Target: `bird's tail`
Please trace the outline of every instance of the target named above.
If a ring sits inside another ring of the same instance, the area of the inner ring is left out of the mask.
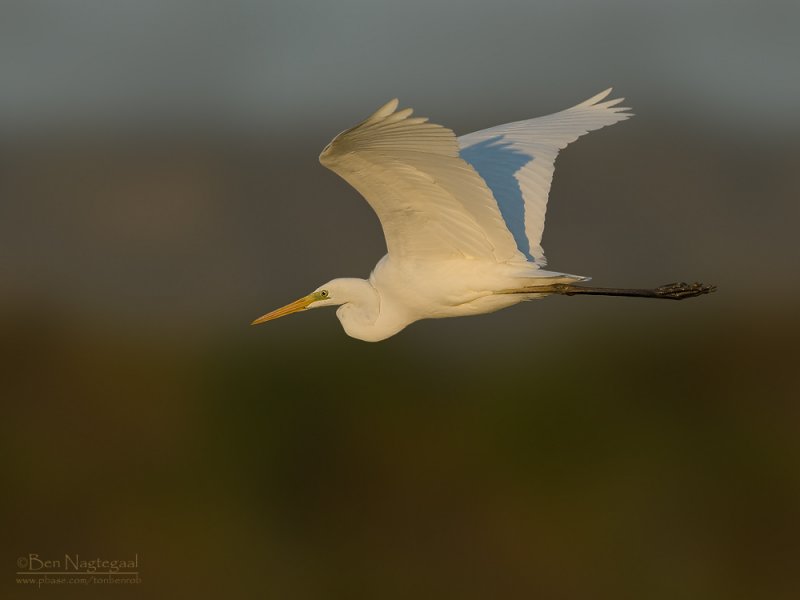
[[[544,270],[539,268],[530,269],[530,267],[520,271],[519,278],[525,281],[524,285],[538,285],[546,285],[560,283],[570,283],[585,282],[591,280],[591,277],[579,275],[557,272]]]

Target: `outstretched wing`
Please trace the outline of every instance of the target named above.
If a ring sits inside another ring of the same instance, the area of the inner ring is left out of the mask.
[[[389,255],[406,258],[472,257],[497,261],[524,260],[487,185],[469,164],[460,158],[458,142],[452,130],[427,122],[426,118],[410,118],[412,109],[397,110],[398,102],[395,98],[360,124],[339,134],[322,152],[319,162],[338,174],[360,192],[375,211],[382,225]]]
[[[474,167],[485,181],[493,193],[503,217],[521,253],[543,267],[546,262],[541,244],[547,202],[557,153],[579,137],[589,132],[628,118],[632,115],[627,108],[616,106],[623,98],[602,102],[611,92],[611,88],[572,108],[547,116],[502,125],[459,137],[460,156]]]

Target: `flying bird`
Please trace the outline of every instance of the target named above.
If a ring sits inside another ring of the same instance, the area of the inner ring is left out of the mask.
[[[258,324],[301,311],[328,306],[338,306],[336,314],[348,336],[373,343],[391,337],[417,320],[474,315],[493,312],[526,301],[553,295],[597,295],[630,296],[679,300],[715,291],[714,285],[677,283],[651,289],[618,289],[581,286],[589,277],[545,270],[546,262],[541,243],[547,203],[557,152],[584,134],[629,118],[632,114],[619,105],[623,98],[608,100],[611,88],[575,106],[552,115],[501,125],[459,137],[451,130],[413,115],[410,108],[398,110],[398,99],[393,99],[361,123],[337,135],[322,151],[319,161],[351,184],[367,201],[380,219],[388,250],[367,279],[337,277],[307,295],[252,322]]]

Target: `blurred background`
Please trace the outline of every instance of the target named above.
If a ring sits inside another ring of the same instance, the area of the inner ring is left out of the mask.
[[[798,217],[800,6],[797,2],[471,1],[155,1],[119,2],[6,0],[0,7],[0,457],[3,551],[1,596],[203,598],[796,598],[800,584],[800,436],[798,432]],[[638,116],[583,138],[560,155],[543,243],[552,269],[592,276],[597,285],[643,287],[684,280],[718,284],[717,294],[677,304],[620,298],[553,298],[474,318],[420,322],[385,343],[367,344],[346,337],[332,311],[320,310],[251,329],[249,321],[337,276],[366,276],[385,250],[377,219],[356,192],[316,162],[325,143],[393,97],[460,133],[565,109],[612,85]],[[142,584],[38,589],[15,582],[16,558],[30,553],[139,557]]]

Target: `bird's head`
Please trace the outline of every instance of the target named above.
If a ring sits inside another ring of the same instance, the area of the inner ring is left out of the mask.
[[[253,321],[251,324],[256,325],[298,312],[314,308],[318,308],[326,306],[334,306],[342,304],[348,300],[342,296],[343,290],[339,280],[333,280],[324,284],[309,294],[291,303],[270,312]]]

